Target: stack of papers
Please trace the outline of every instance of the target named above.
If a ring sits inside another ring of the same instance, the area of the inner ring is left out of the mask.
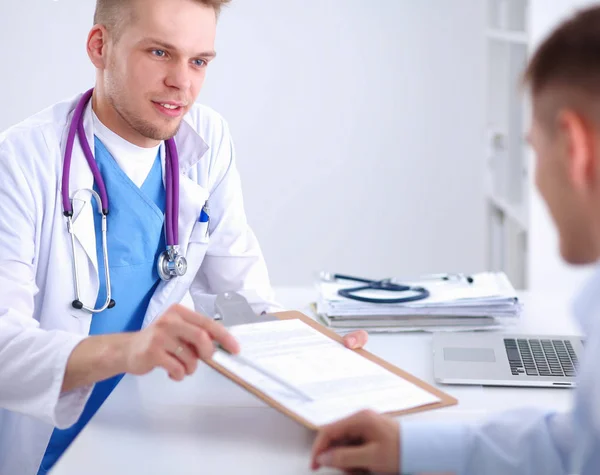
[[[319,297],[316,306],[316,313],[325,325],[337,330],[348,331],[364,329],[370,332],[409,331],[425,330],[432,331],[473,330],[499,328],[515,322],[520,315],[522,306],[513,287],[505,274],[487,272],[472,275],[472,284],[465,279],[456,279],[446,280],[425,278],[409,282],[397,281],[408,285],[425,287],[431,294],[425,299],[412,302],[392,304],[366,303],[340,296],[339,289],[358,287],[360,283],[342,280],[322,280],[318,282]],[[393,298],[409,296],[410,292],[398,293],[369,289],[358,293],[361,297],[376,298]]]

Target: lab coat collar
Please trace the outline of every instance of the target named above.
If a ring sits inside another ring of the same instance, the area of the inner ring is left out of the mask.
[[[208,145],[193,128],[186,117],[182,122],[180,127],[175,137],[175,141],[179,152],[185,152],[183,153],[179,153],[179,166],[180,172],[185,173],[193,166],[197,164],[204,155],[209,149]]]

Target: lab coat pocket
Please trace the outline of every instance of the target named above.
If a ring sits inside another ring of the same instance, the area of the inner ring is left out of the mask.
[[[197,221],[192,230],[189,240],[190,244],[195,243],[203,243],[207,244],[209,241],[209,230],[208,228],[209,222]]]
[[[196,275],[205,257],[209,244],[208,222],[197,221],[194,226],[191,233],[187,250],[186,257],[188,264],[188,275],[192,278]]]
[[[89,334],[92,318],[92,314],[84,310],[79,310],[72,308],[70,310],[71,316],[75,318],[77,321],[76,325],[78,334],[87,335]]]

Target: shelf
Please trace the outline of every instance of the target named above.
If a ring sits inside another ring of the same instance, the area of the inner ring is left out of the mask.
[[[527,229],[526,215],[517,204],[527,201],[529,185],[528,163],[526,153],[525,129],[527,125],[526,116],[528,112],[523,96],[519,93],[519,82],[527,63],[527,45],[512,43],[493,38],[488,44],[487,77],[487,110],[486,141],[487,145],[486,156],[486,173],[487,191],[493,202],[521,227]]]
[[[508,217],[518,225],[523,231],[527,231],[528,227],[528,220],[524,211],[521,207],[511,204],[506,200],[498,196],[488,194],[488,198],[493,205],[499,209]]]
[[[520,90],[521,79],[530,53],[529,24],[530,0],[485,0],[487,7],[487,21],[483,32],[487,55],[486,66],[486,142],[484,176],[486,217],[487,267],[491,270],[504,271],[517,289],[527,289],[528,271],[529,208],[530,172],[531,155],[525,139],[529,122],[530,109],[526,97]]]
[[[487,204],[489,209],[487,217],[488,221],[488,262],[487,267],[492,271],[501,271],[505,273],[515,288],[521,290],[527,287],[527,274],[528,233],[520,224],[490,199]],[[511,212],[515,214],[514,207]],[[507,207],[503,202],[502,206]]]
[[[487,0],[487,25],[489,28],[516,32],[522,32],[526,30],[528,26],[529,4],[529,0]]]
[[[487,29],[486,36],[490,39],[499,40],[522,45],[527,46],[529,41],[527,33],[523,32],[497,29]]]

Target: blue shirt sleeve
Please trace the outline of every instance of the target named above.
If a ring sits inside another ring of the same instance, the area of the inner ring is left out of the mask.
[[[470,429],[467,425],[433,422],[405,421],[400,424],[400,440],[401,444],[400,457],[400,465],[402,473],[437,472],[443,472],[462,473],[466,465],[468,443],[470,435]]]
[[[568,455],[572,447],[573,434],[570,414],[545,413],[535,409],[522,409],[499,414],[481,425],[407,421],[401,423],[401,435],[400,466],[403,474],[416,474],[424,472],[450,472],[459,475],[475,475],[484,473],[488,475],[514,474],[521,475],[562,475],[568,473]]]

